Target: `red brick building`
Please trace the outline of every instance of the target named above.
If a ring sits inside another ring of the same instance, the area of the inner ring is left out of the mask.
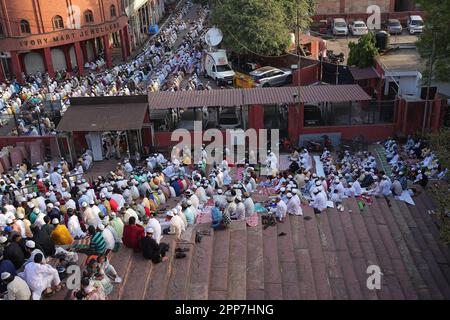
[[[104,52],[105,62],[108,67],[112,66],[112,50],[119,47],[124,61],[130,54],[129,38],[127,25],[128,21],[121,0],[61,0],[53,1],[31,0],[0,0],[0,50],[3,54],[0,58],[0,82],[4,79],[6,75],[10,75],[22,82],[23,77],[22,72],[27,74],[39,71],[46,71],[52,76],[59,70],[66,70],[70,71],[77,66],[80,73],[84,73],[84,64],[88,61],[93,61],[100,51]]]
[[[332,0],[315,0],[316,4],[315,9],[315,16],[313,17],[315,21],[326,19],[331,22],[332,18],[342,17],[350,21],[358,19],[367,19],[368,15],[367,12],[367,8],[372,5],[377,5],[380,9],[381,16],[382,20],[393,18],[399,19],[403,22],[406,22],[408,15],[416,13],[418,9],[413,0]]]

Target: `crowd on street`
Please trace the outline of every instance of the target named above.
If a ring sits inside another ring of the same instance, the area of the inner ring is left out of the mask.
[[[86,97],[144,95],[149,91],[168,90],[189,90],[198,89],[200,84],[199,79],[204,47],[203,35],[205,31],[204,26],[209,13],[208,7],[195,6],[191,1],[187,1],[184,5],[173,14],[167,23],[136,57],[120,65],[105,70],[104,58],[100,57],[89,65],[90,72],[86,75],[80,76],[73,72],[59,71],[56,78],[51,79],[47,73],[38,73],[26,76],[24,85],[14,80],[0,84],[0,108],[2,115],[16,115],[17,127],[13,130],[12,135],[40,135],[55,134],[55,126],[51,112],[45,107],[50,104],[60,105],[63,113],[70,104],[70,97]],[[196,18],[191,21],[187,17],[190,12],[198,8]],[[188,85],[182,85],[187,79]]]

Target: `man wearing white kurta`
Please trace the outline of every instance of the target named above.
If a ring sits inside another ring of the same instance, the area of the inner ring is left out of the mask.
[[[24,279],[29,286],[32,292],[32,300],[40,300],[42,294],[46,289],[51,288],[60,284],[60,280],[59,275],[57,270],[51,266],[42,262],[42,255],[38,253],[35,257],[35,262],[31,262],[25,266],[24,275]]]
[[[159,221],[154,217],[153,217],[149,219],[147,226],[152,228],[154,232],[153,233],[153,239],[159,244],[162,237],[161,234],[161,225]]]
[[[248,217],[254,214],[255,210],[254,202],[252,198],[251,197],[250,193],[246,192],[244,192],[245,201],[244,199],[245,213],[246,217]]]
[[[279,197],[275,200],[277,201],[277,205],[275,209],[275,213],[277,218],[278,218],[279,222],[284,222],[284,218],[286,217],[287,209],[286,203],[283,201],[281,197]]]
[[[298,216],[304,215],[303,214],[300,201],[300,200],[297,194],[293,195],[292,193],[288,193],[287,196],[288,200],[287,205],[287,213],[290,214]]]
[[[87,235],[82,231],[79,221],[78,217],[76,216],[74,211],[71,211],[73,212],[69,214],[70,216],[70,218],[68,220],[68,229],[71,235],[74,239],[83,238]]]
[[[326,199],[318,188],[315,188],[313,191],[313,196],[312,198],[313,200],[310,205],[313,209],[314,207],[314,213],[317,214],[321,213],[323,211],[327,208],[327,201]]]

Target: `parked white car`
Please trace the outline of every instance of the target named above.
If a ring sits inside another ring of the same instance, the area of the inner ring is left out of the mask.
[[[418,15],[411,15],[413,16],[409,16],[407,22],[407,28],[410,34],[412,35],[418,33],[422,33],[424,24],[422,17]]]
[[[348,27],[351,34],[356,36],[367,35],[368,33],[368,28],[365,23],[366,22],[361,21],[357,20],[359,21],[355,21],[349,24],[349,27]]]
[[[347,36],[348,34],[348,27],[346,21],[342,18],[334,18],[332,24],[332,31],[333,35],[337,36],[338,35],[342,35]]]

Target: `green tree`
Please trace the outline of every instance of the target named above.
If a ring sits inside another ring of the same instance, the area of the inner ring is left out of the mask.
[[[446,81],[450,80],[450,34],[448,31],[450,27],[449,23],[450,19],[450,0],[415,0],[425,12],[424,23],[424,29],[416,44],[420,55],[427,66],[423,79],[426,83],[431,72],[431,78],[442,81]]]
[[[436,182],[431,183],[429,190],[434,201],[436,207],[435,211],[439,220],[439,224],[441,240],[446,244],[450,244],[450,219],[447,214],[450,209],[450,188],[448,174],[445,178]],[[430,134],[429,138],[431,150],[435,153],[440,163],[443,168],[450,168],[450,128],[442,128],[438,132]]]
[[[223,45],[228,48],[238,53],[254,52],[258,54],[276,56],[284,53],[290,48],[290,32],[295,31],[297,7],[296,8],[297,0],[221,0],[215,2],[212,18],[212,23],[222,30],[224,36]],[[298,6],[301,14],[301,27],[306,28],[308,19],[304,5]],[[303,4],[309,0],[298,0],[298,4]]]
[[[369,32],[368,34],[363,36],[359,38],[358,42],[356,43],[352,41],[348,45],[350,49],[348,60],[348,65],[352,66],[356,66],[360,68],[365,68],[370,66],[373,64],[373,60],[378,53],[378,49],[376,45],[375,37],[373,33]]]
[[[292,32],[296,32],[297,23],[298,22],[300,31],[304,31],[308,29],[312,21],[311,17],[314,13],[315,4],[315,0],[279,0],[279,1],[283,8],[285,16],[285,22],[288,27]],[[297,22],[297,15],[298,14],[299,18]]]

